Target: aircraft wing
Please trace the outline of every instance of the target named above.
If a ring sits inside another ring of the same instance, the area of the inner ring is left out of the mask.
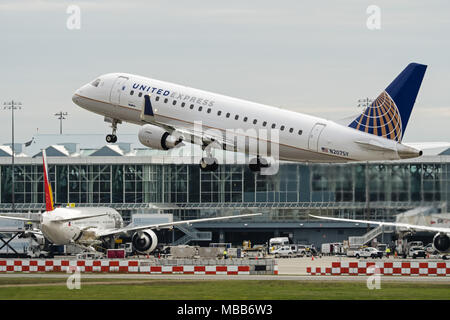
[[[101,213],[103,214],[98,214],[86,216],[87,215],[83,216],[68,218],[54,219],[55,222],[59,222],[63,223],[65,222],[81,220],[91,218],[107,215],[107,213]],[[32,219],[20,217],[16,217],[10,216],[0,215],[0,219],[6,219],[22,221],[29,222],[33,222],[40,223],[40,219]]]
[[[166,125],[159,122],[159,126],[164,128],[170,132],[171,130],[171,135],[175,136],[178,138],[182,138],[182,141],[188,142],[202,146],[207,146],[211,145],[211,147],[229,150],[235,150],[234,136],[232,139],[227,139],[224,133],[216,129],[208,129],[204,130],[200,123],[198,126],[198,130],[194,125],[194,130],[189,126],[184,127],[180,126],[175,127]],[[152,124],[156,121],[155,116],[149,95],[145,95],[140,117],[142,121]],[[181,142],[178,146],[182,146]]]
[[[23,233],[27,235],[30,234],[42,236],[44,236],[42,232],[43,231],[37,230],[24,230]]]
[[[102,216],[104,216],[108,214],[109,213],[103,213],[101,214],[87,215],[76,217],[68,218],[54,219],[55,222],[59,222],[62,223],[74,221],[86,219]]]
[[[414,142],[408,143],[404,142],[403,144],[414,148],[423,150],[428,149],[441,148],[445,148],[450,147],[450,142]]]
[[[340,218],[324,217],[320,216],[310,215],[312,217],[319,219],[338,221],[350,222],[359,223],[371,224],[380,225],[392,226],[402,228],[418,230],[423,231],[450,233],[450,228],[436,227],[418,225],[404,224],[406,223],[385,222],[365,220],[350,219]]]
[[[137,231],[149,229],[157,229],[171,227],[175,225],[189,224],[201,222],[213,221],[229,219],[238,218],[248,217],[261,215],[261,213],[257,213],[253,214],[246,214],[242,215],[230,216],[212,218],[208,218],[189,220],[179,221],[167,223],[156,224],[141,226],[124,227],[124,228],[117,229],[101,230],[97,231],[97,236],[102,237],[115,234],[126,233],[133,231]]]
[[[184,138],[183,141],[202,146],[206,146],[210,145],[215,148],[222,149],[230,150],[235,150],[235,143],[229,139],[227,139],[221,131],[217,130],[213,130],[197,131],[186,128],[174,128],[174,132],[172,134],[176,136],[178,132]]]
[[[12,216],[0,215],[0,219],[5,219],[21,221],[30,222],[35,222],[39,223],[41,221],[38,219],[34,219],[19,217]]]

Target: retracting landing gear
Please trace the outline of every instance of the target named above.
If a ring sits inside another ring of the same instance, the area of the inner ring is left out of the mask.
[[[201,170],[207,172],[215,171],[217,170],[219,166],[218,164],[218,160],[212,156],[211,150],[211,146],[203,146],[202,148],[206,153],[206,157],[202,157],[202,158],[199,165]]]
[[[261,168],[266,168],[270,166],[270,165],[266,159],[258,156],[257,157],[250,160],[249,165],[250,170],[254,172],[260,172],[261,170]]]
[[[109,143],[113,143],[117,142],[117,136],[114,134],[110,134],[112,135],[107,135],[106,137],[106,141]]]
[[[117,142],[117,138],[116,134],[117,130],[117,124],[121,124],[121,120],[106,118],[105,117],[105,121],[111,123],[112,133],[113,134],[108,134],[106,137],[106,142],[109,143],[113,143]]]
[[[211,171],[216,171],[218,168],[218,162],[216,158],[210,157],[203,157],[201,160],[199,165],[202,171],[208,172]]]

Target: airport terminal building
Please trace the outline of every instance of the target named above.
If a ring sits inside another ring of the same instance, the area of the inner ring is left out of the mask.
[[[135,135],[118,136],[123,142],[107,146],[103,135],[36,135],[31,146],[17,144],[14,171],[14,206],[19,212],[38,211],[45,209],[43,183],[41,149],[46,149],[55,203],[60,204],[74,203],[78,206],[109,206],[119,210],[127,223],[135,213],[172,213],[174,220],[194,219],[222,215],[259,212],[264,213],[257,218],[198,224],[167,237],[166,242],[183,243],[190,241],[230,242],[239,245],[244,240],[250,240],[254,243],[264,243],[270,238],[276,236],[289,236],[293,243],[313,243],[317,246],[324,242],[341,242],[351,236],[359,236],[367,231],[367,225],[319,221],[310,218],[308,214],[361,219],[393,221],[396,214],[419,207],[430,208],[435,212],[447,213],[450,197],[450,149],[408,160],[341,164],[280,162],[277,175],[263,175],[252,172],[246,164],[223,164],[214,172],[202,172],[197,161],[187,161],[171,153],[144,148],[138,143]],[[4,212],[12,209],[12,180],[11,147],[6,145],[0,147],[0,210]]]

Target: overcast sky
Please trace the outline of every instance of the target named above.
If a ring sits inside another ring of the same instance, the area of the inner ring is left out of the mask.
[[[71,99],[74,90],[101,74],[115,72],[133,73],[327,118],[335,120],[358,113],[357,100],[365,97],[376,98],[409,62],[427,63],[428,68],[404,137],[404,141],[450,141],[450,3],[446,1],[308,1],[144,1],[94,0],[90,1],[36,0],[0,0],[0,27],[1,53],[0,102],[19,99],[25,107],[16,113],[16,141],[24,142],[37,133],[59,133],[59,122],[53,114],[62,110],[70,114],[64,124],[65,133],[111,133],[102,118],[76,106]],[[1,107],[0,145],[11,140],[11,113]],[[365,11],[369,5],[377,5],[381,10],[381,30],[369,30],[365,24],[369,16]],[[68,5],[77,5],[81,10],[81,30],[69,30],[66,25],[69,16],[66,12]],[[139,127],[132,125],[120,125],[118,133],[137,133]]]

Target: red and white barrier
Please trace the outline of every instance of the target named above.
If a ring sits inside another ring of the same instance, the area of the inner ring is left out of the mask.
[[[69,270],[74,271],[76,267],[81,272],[105,272],[110,273],[114,272],[123,273],[137,273],[160,274],[189,274],[212,275],[218,274],[227,275],[250,275],[250,266],[227,265],[221,266],[196,266],[192,265],[176,266],[157,266],[151,265],[147,262],[140,264],[140,260],[68,260],[18,259],[0,259],[0,272],[66,272]]]
[[[197,266],[192,265],[188,266],[140,266],[140,273],[159,274],[188,274],[211,275],[221,274],[226,275],[246,275],[250,274],[250,266],[235,266],[231,265],[221,266]]]
[[[139,272],[139,261],[129,260],[64,260],[49,260],[39,259],[35,260],[31,259],[30,260],[26,259],[9,259],[1,260],[0,258],[0,272],[66,272],[69,268],[73,269],[77,268],[81,272],[122,272],[126,273]]]
[[[422,262],[418,261],[408,262],[397,261],[393,262],[361,262],[332,262],[331,267],[307,267],[307,273],[311,275],[371,275],[376,274],[398,276],[450,276],[450,262]]]
[[[278,265],[274,265],[274,275],[278,275],[279,273],[278,269]]]

